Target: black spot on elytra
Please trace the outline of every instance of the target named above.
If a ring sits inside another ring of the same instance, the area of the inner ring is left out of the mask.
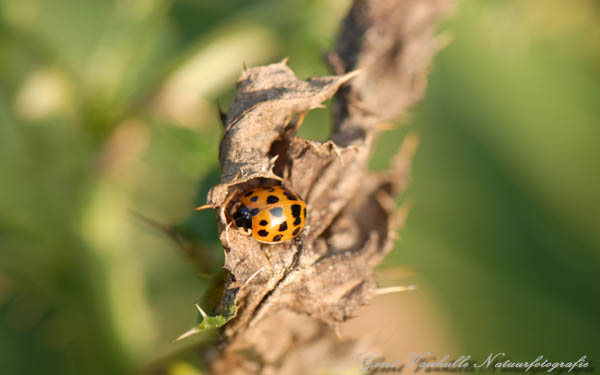
[[[294,235],[292,236],[295,236],[300,232],[301,228],[299,227],[295,228],[295,229],[292,234]]]
[[[283,235],[279,234],[275,236],[274,236],[272,240],[272,242],[279,242],[281,240],[282,236]]]
[[[249,211],[252,216],[254,216],[258,214],[259,210],[258,208],[255,208]]]
[[[280,207],[276,207],[271,209],[270,208],[270,212],[273,216],[277,217],[281,217],[283,214],[283,209]]]
[[[270,233],[265,230],[261,230],[257,232],[259,236],[264,237],[268,236],[269,234]]]
[[[266,202],[269,204],[273,204],[278,202],[279,200],[279,198],[273,195],[269,195],[267,198]]]
[[[253,191],[252,190],[248,192],[243,196],[248,197],[253,194]]]
[[[301,211],[301,207],[299,204],[295,204],[291,206],[291,209],[293,217],[298,218],[300,217]]]
[[[255,202],[258,200],[258,196],[252,196],[254,197],[250,198],[250,201]]]
[[[287,200],[295,201],[299,199],[293,194],[287,191],[284,191],[285,196],[289,199]]]
[[[287,222],[283,222],[279,227],[279,231],[282,232],[286,231],[288,229]]]
[[[301,221],[301,217],[299,216],[297,217],[296,217],[294,222],[292,223],[296,226],[300,225]]]
[[[306,219],[307,216],[307,211],[306,206],[303,210],[303,214]]]
[[[261,220],[259,223],[259,225],[264,226],[265,226],[269,223],[268,222],[267,220]]]

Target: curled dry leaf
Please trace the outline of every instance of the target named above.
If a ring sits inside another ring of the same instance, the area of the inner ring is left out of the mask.
[[[224,293],[216,313],[237,308],[237,315],[223,327],[226,345],[220,357],[211,364],[215,373],[268,373],[287,368],[297,372],[310,369],[306,359],[314,343],[323,342],[323,352],[311,356],[333,363],[343,352],[332,330],[322,330],[326,325],[333,326],[355,316],[376,290],[373,269],[392,248],[397,222],[395,215],[395,195],[406,188],[411,158],[416,148],[416,137],[409,138],[401,148],[389,172],[374,174],[367,171],[369,153],[382,123],[401,115],[423,96],[429,64],[436,48],[433,42],[435,22],[449,7],[449,1],[441,0],[364,0],[355,2],[343,25],[335,51],[328,57],[338,75],[299,80],[285,62],[244,70],[237,84],[237,94],[225,119],[225,133],[220,147],[221,181],[208,194],[207,205],[217,210],[221,241],[226,252],[224,268],[228,273]],[[281,184],[302,195],[308,206],[308,224],[299,239],[274,245],[263,244],[230,228],[229,208],[241,192],[268,182]],[[322,143],[295,136],[305,114],[338,92],[344,84],[335,101],[335,124],[331,140]],[[238,350],[251,350],[253,355],[242,355]],[[276,335],[279,350],[273,349]]]
[[[368,150],[364,145],[340,147],[332,142],[319,143],[294,136],[304,114],[335,94],[338,88],[357,73],[353,72],[344,75],[303,80],[296,78],[285,62],[245,70],[238,82],[238,91],[227,119],[227,126],[220,150],[220,157],[223,173],[221,182],[209,192],[208,204],[219,211],[221,230],[221,240],[226,250],[225,267],[230,275],[221,309],[233,303],[238,307],[238,316],[225,328],[228,334],[233,335],[271,309],[288,308],[294,311],[313,314],[319,309],[318,317],[330,323],[343,321],[354,314],[364,301],[348,303],[347,299],[364,299],[374,288],[374,282],[364,280],[365,270],[359,269],[352,259],[351,251],[360,252],[365,245],[373,242],[372,233],[359,230],[345,248],[334,248],[328,245],[326,231],[355,193],[364,174],[364,167]],[[301,195],[309,206],[309,224],[298,241],[290,241],[276,245],[264,245],[227,227],[229,208],[240,192],[270,180],[279,181]],[[328,293],[332,301],[324,304],[322,293]]]

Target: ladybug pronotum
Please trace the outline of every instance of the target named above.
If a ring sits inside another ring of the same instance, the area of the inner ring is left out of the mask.
[[[231,213],[235,225],[239,232],[245,235],[250,235],[258,241],[263,243],[276,244],[294,238],[300,234],[305,226],[307,214],[306,205],[298,195],[281,186],[272,185],[255,188],[241,194],[238,200],[232,207]]]

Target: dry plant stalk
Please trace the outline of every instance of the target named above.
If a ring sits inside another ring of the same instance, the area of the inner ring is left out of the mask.
[[[361,308],[376,292],[373,269],[392,248],[398,221],[395,211],[395,195],[406,188],[411,157],[416,147],[416,137],[407,137],[387,173],[368,173],[367,168],[370,151],[383,124],[402,115],[424,96],[429,65],[437,48],[434,40],[436,21],[450,9],[450,0],[357,0],[344,21],[334,51],[329,54],[329,61],[337,75],[298,80],[285,62],[244,70],[237,84],[237,94],[225,119],[226,130],[220,147],[221,182],[209,191],[207,205],[218,211],[220,239],[225,250],[226,286],[217,313],[237,308],[237,315],[222,328],[224,348],[210,366],[215,374],[285,374],[314,373],[319,369],[358,367],[358,361],[349,355],[355,343],[339,340],[335,333],[336,325],[356,316]],[[227,227],[229,206],[242,190],[277,180],[302,196],[308,204],[308,225],[298,240],[275,245],[262,244]],[[323,143],[294,136],[305,114],[336,93],[332,139]]]

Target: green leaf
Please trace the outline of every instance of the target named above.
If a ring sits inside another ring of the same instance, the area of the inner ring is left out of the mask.
[[[187,331],[178,337],[175,341],[181,340],[207,330],[219,328],[225,325],[227,322],[235,317],[237,312],[237,308],[235,305],[229,306],[223,314],[219,314],[214,316],[209,316],[203,311],[201,307],[197,304],[196,306],[201,314],[202,318],[201,322],[191,329]]]

